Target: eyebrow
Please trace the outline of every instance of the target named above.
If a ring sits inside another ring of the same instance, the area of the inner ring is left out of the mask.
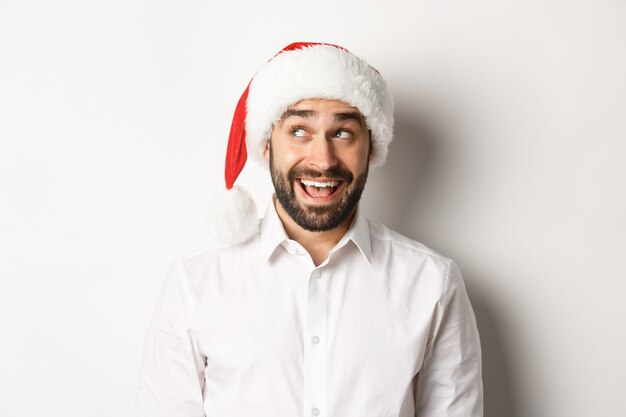
[[[340,113],[337,113],[334,118],[338,121],[352,120],[356,120],[362,127],[363,125],[363,116],[358,112],[344,112]]]
[[[281,123],[285,120],[290,117],[295,116],[303,118],[308,118],[317,114],[317,112],[312,110],[305,110],[287,109],[283,114],[280,119]]]
[[[280,119],[281,125],[287,118],[295,116],[295,117],[308,118],[317,114],[317,112],[313,110],[309,110],[287,109],[283,114]],[[335,114],[335,121],[355,120],[362,126],[364,125],[363,116],[358,112],[343,112]]]

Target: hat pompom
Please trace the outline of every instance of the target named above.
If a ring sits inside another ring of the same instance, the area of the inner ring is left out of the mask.
[[[209,232],[214,239],[222,245],[235,245],[247,241],[257,233],[259,226],[256,207],[254,201],[248,192],[244,189],[234,185],[230,190],[226,190],[214,198],[209,209]]]

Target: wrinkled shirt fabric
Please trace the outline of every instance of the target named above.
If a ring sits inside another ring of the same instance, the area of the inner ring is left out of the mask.
[[[227,248],[202,250],[175,261],[169,270],[146,337],[137,401],[138,417],[479,417],[483,415],[480,344],[475,319],[459,269],[451,260],[414,241],[360,215],[358,210],[352,225],[323,263],[316,267],[305,249],[287,236],[271,203],[257,235],[248,242]]]

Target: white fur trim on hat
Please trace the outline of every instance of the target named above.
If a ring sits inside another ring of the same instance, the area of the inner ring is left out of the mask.
[[[259,224],[257,217],[257,211],[254,201],[248,192],[242,187],[234,186],[229,190],[225,190],[219,195],[212,199],[212,203],[209,207],[209,215],[207,220],[209,233],[217,244],[226,246],[241,243],[248,240],[257,233]]]
[[[393,134],[393,101],[385,82],[378,72],[362,59],[343,49],[330,45],[314,45],[280,53],[261,68],[251,82],[247,99],[246,134],[249,155],[256,161],[264,163],[263,153],[266,142],[269,138],[274,124],[290,106],[301,100],[315,98],[340,100],[359,109],[364,116],[368,127],[371,131],[373,148],[370,166],[378,166],[384,163]]]

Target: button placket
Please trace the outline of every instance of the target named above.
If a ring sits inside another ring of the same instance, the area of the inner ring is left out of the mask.
[[[310,275],[307,298],[307,307],[305,333],[305,340],[310,341],[304,345],[304,389],[305,395],[304,402],[305,412],[318,417],[326,407],[327,363],[327,357],[323,339],[326,334],[327,322],[327,301],[325,280],[318,279],[322,276],[320,269],[314,269]]]

